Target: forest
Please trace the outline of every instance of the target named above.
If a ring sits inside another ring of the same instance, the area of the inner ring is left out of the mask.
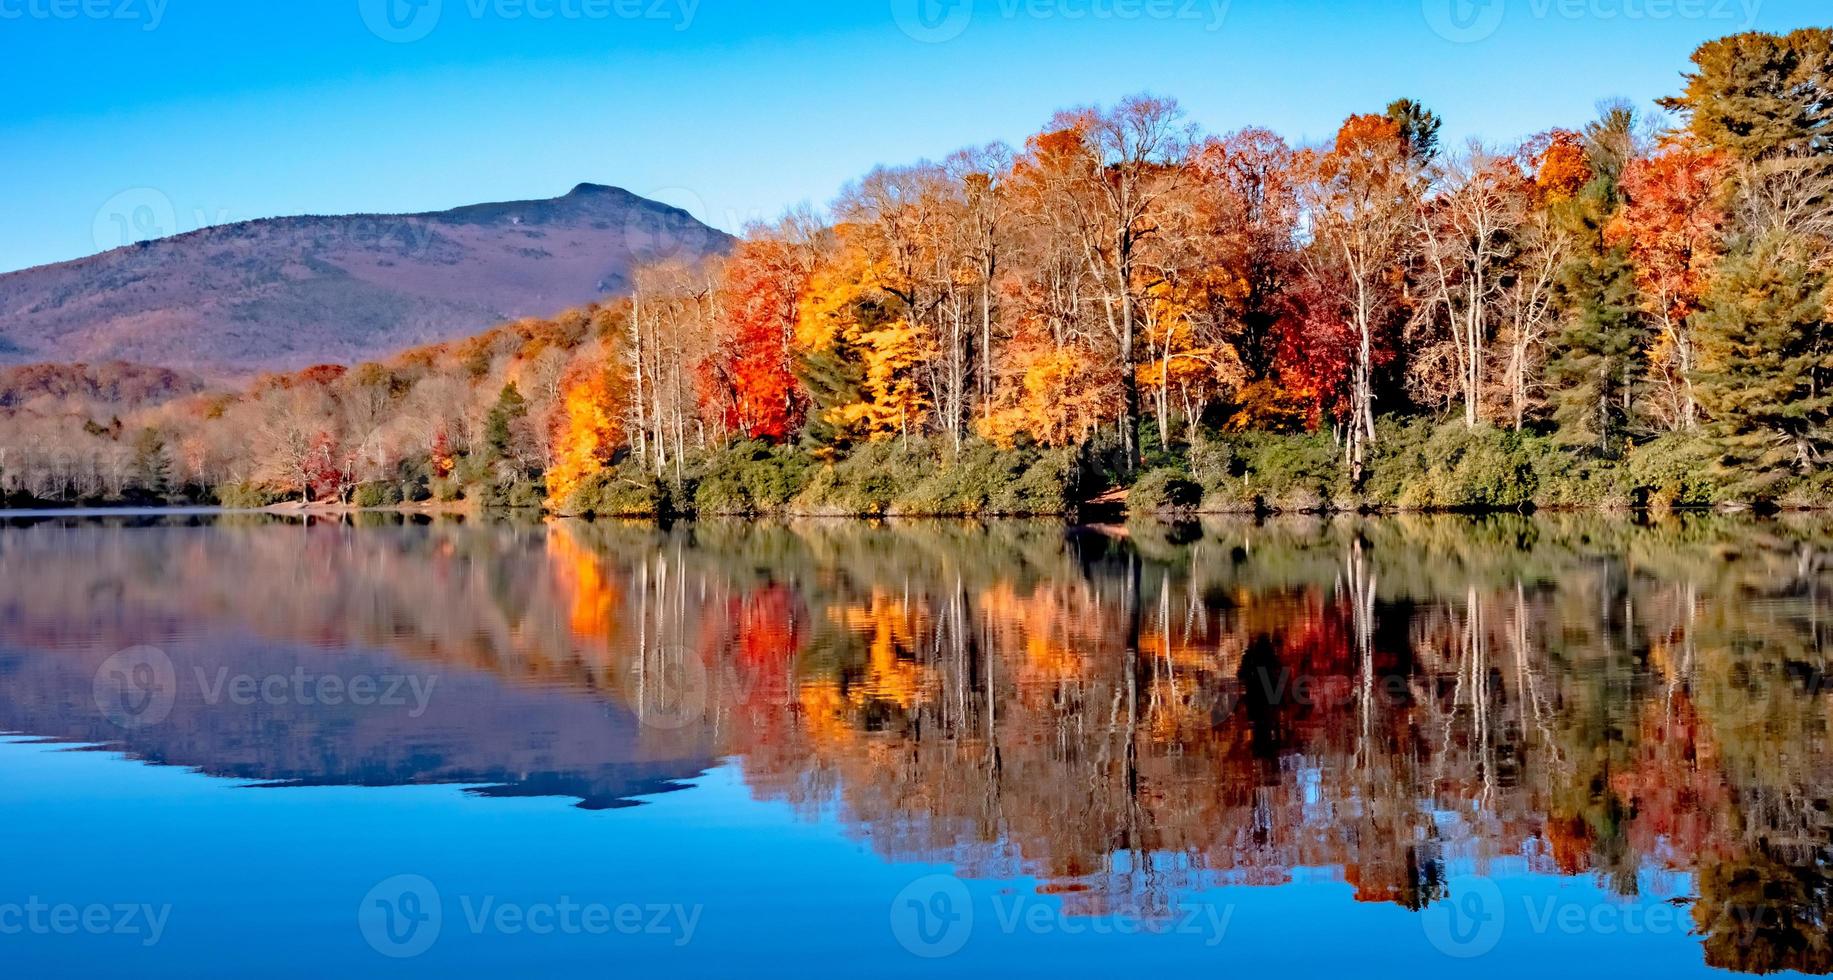
[[[1058,515],[1100,498],[1139,512],[1747,507],[1820,508],[1833,488],[1833,289],[1833,29],[1728,36],[1699,47],[1674,94],[1650,109],[1606,99],[1595,117],[1506,146],[1444,144],[1440,117],[1410,98],[1347,119],[1328,143],[1296,147],[1266,128],[1205,134],[1172,99],[1149,95],[1059,113],[1018,148],[996,144],[864,174],[822,214],[805,208],[748,231],[729,253],[706,261],[654,254],[627,296],[371,363],[265,376],[235,390],[99,380],[102,368],[20,369],[0,381],[0,492],[9,506],[120,502],[377,507],[423,504],[538,508],[565,515]]]

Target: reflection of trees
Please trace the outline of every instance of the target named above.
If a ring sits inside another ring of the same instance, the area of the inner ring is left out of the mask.
[[[588,695],[631,710],[646,755],[736,755],[755,794],[839,821],[888,857],[949,861],[968,874],[1033,877],[1074,914],[1167,914],[1191,890],[1221,883],[1282,884],[1299,868],[1334,868],[1362,900],[1419,909],[1443,897],[1448,867],[1510,862],[1548,873],[1593,874],[1615,892],[1697,889],[1695,913],[1710,963],[1738,969],[1827,971],[1829,798],[1825,559],[1831,539],[1813,524],[1690,517],[1646,526],[1561,515],[1538,519],[1318,519],[1095,533],[1045,525],[699,524],[665,531],[642,525],[213,528],[149,532],[55,536],[39,529],[0,536],[0,607],[12,644],[54,646],[79,622],[98,645],[148,642],[147,629],[227,620],[264,635],[331,646],[370,645],[526,689]]]

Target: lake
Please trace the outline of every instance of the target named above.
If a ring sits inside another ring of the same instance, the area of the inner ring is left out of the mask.
[[[179,516],[12,518],[0,530],[0,959],[9,975],[154,977],[621,974],[1081,974],[1186,967],[1244,975],[1541,975],[1553,964],[1636,976],[1832,971],[1833,749],[1828,642],[1833,636],[1833,523],[1725,517],[1347,518],[1070,528],[1048,523],[536,524]]]

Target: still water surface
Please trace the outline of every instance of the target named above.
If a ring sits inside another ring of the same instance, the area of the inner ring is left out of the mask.
[[[1549,967],[1666,976],[1832,970],[1833,748],[1828,652],[1833,525],[1724,518],[1353,519],[1076,529],[1047,524],[551,525],[380,522],[370,526],[192,515],[157,519],[30,519],[0,529],[0,970],[7,976],[276,976],[646,974],[1070,975],[1180,967],[1254,975],[1545,975]]]

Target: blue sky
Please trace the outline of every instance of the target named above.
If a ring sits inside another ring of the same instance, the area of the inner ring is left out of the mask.
[[[1423,101],[1446,117],[1448,137],[1503,141],[1588,117],[1599,97],[1621,95],[1643,102],[1676,90],[1688,54],[1701,40],[1745,29],[1783,30],[1830,21],[1820,0],[869,0],[852,3],[742,0],[0,0],[0,180],[7,202],[0,271],[83,256],[139,237],[276,214],[427,210],[485,201],[559,195],[581,180],[614,184],[682,206],[730,230],[803,201],[824,205],[845,182],[877,163],[904,162],[995,139],[1019,141],[1060,108],[1147,90],[1180,98],[1198,123],[1215,132],[1261,124],[1299,141],[1323,138],[1346,113],[1375,109],[1403,94]]]

